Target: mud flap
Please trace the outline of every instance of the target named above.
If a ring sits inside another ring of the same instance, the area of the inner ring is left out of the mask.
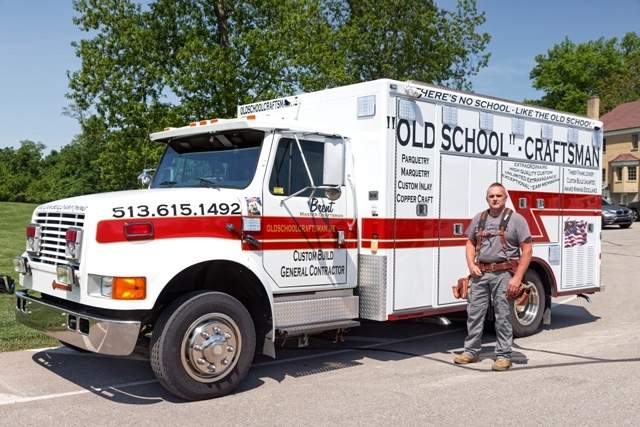
[[[545,308],[543,314],[542,323],[545,325],[550,325],[551,323],[551,297],[549,293],[545,292]]]

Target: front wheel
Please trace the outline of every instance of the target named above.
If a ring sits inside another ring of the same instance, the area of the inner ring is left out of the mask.
[[[508,318],[512,326],[514,337],[523,337],[531,335],[536,332],[542,320],[544,308],[545,294],[541,279],[536,272],[530,269],[526,272],[525,276],[528,282],[533,284],[528,296],[509,302],[512,304]]]
[[[159,382],[171,393],[187,400],[200,400],[218,397],[228,394],[238,386],[248,371],[253,358],[255,347],[255,329],[250,315],[244,306],[236,299],[223,293],[205,291],[187,294],[172,303],[161,316],[152,334],[150,355],[152,368]]]

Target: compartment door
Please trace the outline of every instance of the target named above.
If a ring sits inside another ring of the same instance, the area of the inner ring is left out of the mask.
[[[486,201],[486,192],[489,185],[498,181],[499,171],[499,161],[494,159],[469,157],[441,154],[440,210],[439,229],[439,244],[438,285],[437,292],[438,304],[442,305],[460,303],[466,303],[466,301],[456,300],[453,296],[451,287],[455,285],[460,277],[468,275],[468,271],[465,255],[465,246],[468,239],[464,234],[473,216],[480,211],[488,208]]]

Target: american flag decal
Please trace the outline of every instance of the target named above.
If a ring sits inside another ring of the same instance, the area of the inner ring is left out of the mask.
[[[580,220],[582,221],[565,221],[564,246],[566,248],[577,246],[585,245],[587,242],[587,222]]]

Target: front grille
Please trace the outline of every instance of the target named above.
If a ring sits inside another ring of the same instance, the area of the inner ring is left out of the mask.
[[[65,261],[65,235],[68,228],[73,227],[83,228],[85,214],[58,212],[36,212],[35,223],[40,225],[42,230],[41,239],[40,254],[37,256],[32,255],[31,263],[32,262],[54,265]]]

